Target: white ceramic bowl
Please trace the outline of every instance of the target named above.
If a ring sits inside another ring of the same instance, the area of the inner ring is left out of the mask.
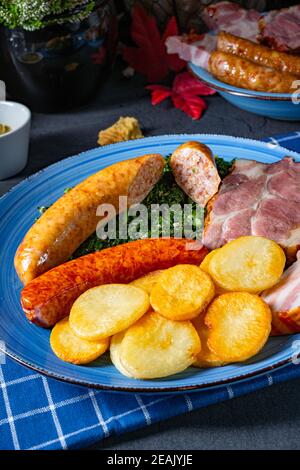
[[[25,106],[16,102],[4,101],[0,101],[0,123],[7,125],[12,129],[7,133],[0,136],[0,181],[14,175],[21,171],[27,165],[30,130],[31,114],[29,109]]]

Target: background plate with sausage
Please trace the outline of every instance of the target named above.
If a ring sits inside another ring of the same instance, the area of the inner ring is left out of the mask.
[[[220,81],[203,68],[189,62],[189,68],[192,73],[202,81],[213,89],[217,90],[223,98],[230,102],[231,104],[252,113],[275,119],[296,121],[300,120],[300,109],[292,100],[292,94],[288,93],[273,93],[261,92],[233,86]]]

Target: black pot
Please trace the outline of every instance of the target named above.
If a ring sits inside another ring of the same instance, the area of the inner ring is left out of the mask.
[[[80,22],[70,23],[59,26],[53,26],[32,32],[21,29],[0,28],[0,79],[5,81],[9,98],[24,103],[34,111],[45,112],[53,112],[72,108],[84,103],[89,99],[98,88],[101,81],[107,77],[110,67],[114,60],[117,38],[117,20],[112,0],[97,1],[97,6],[88,18]]]

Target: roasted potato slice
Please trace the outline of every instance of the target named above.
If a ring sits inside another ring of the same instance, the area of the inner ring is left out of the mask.
[[[201,368],[208,368],[213,367],[222,366],[226,364],[226,362],[222,361],[217,355],[208,348],[207,342],[209,335],[209,331],[210,331],[207,327],[204,322],[205,314],[201,314],[201,315],[194,319],[192,322],[194,325],[199,336],[201,343],[201,351],[197,356],[196,360],[193,364],[193,366]]]
[[[87,341],[75,335],[70,326],[68,316],[57,323],[52,330],[50,337],[50,344],[53,351],[58,357],[64,361],[76,364],[85,364],[91,362],[103,354],[107,349],[109,345],[109,340],[108,338],[95,342]]]
[[[209,265],[212,258],[214,256],[216,252],[220,250],[220,248],[216,248],[218,249],[213,250],[207,254],[203,261],[202,262],[199,267],[205,272],[210,275],[209,269]],[[215,295],[219,295],[223,293],[227,292],[227,291],[216,284],[215,285]]]
[[[209,263],[209,271],[213,279],[218,286],[227,291],[245,291],[251,293],[258,293],[266,289],[271,287],[277,283],[283,272],[286,260],[284,252],[280,246],[273,241],[263,237],[251,236],[242,236],[230,242],[218,250],[211,259]]]
[[[192,323],[188,321],[176,322],[165,318],[155,312],[150,312],[129,328],[124,335],[117,357],[121,364],[120,372],[125,370],[132,377],[143,379],[150,379],[168,376],[184,370],[192,364],[199,353],[201,348],[200,340],[196,331]]]
[[[120,360],[121,348],[122,343],[125,333],[128,330],[125,330],[121,332],[116,334],[111,338],[110,347],[110,357],[113,364],[118,370],[119,372],[128,377],[132,377],[124,367]]]
[[[165,270],[159,270],[148,273],[147,275],[146,275],[131,282],[130,284],[140,288],[150,295],[151,290],[158,281],[160,274]]]
[[[220,250],[220,248],[217,248],[217,249],[210,251],[205,257],[199,267],[205,272],[209,274],[210,274],[209,269],[209,265],[212,258],[215,254],[216,252]]]
[[[265,344],[269,336],[271,329],[271,322],[272,318],[270,308],[259,296],[245,292],[231,292],[223,294],[215,299],[210,305],[205,316],[204,322],[209,330],[207,342],[208,347],[221,361],[228,362],[239,362],[244,361],[255,355]]]
[[[144,290],[131,285],[117,284],[106,284],[90,289],[82,294],[74,303],[71,309],[69,322],[72,329],[78,336],[87,340],[94,341],[108,337],[121,331],[137,321],[150,307],[149,297]]]
[[[215,290],[212,280],[209,275],[196,266],[192,265],[178,265],[164,271],[160,275],[159,280],[153,288],[150,295],[150,300],[152,308],[165,317],[170,319],[179,321],[192,319],[199,315],[199,313],[205,309],[214,296]]]

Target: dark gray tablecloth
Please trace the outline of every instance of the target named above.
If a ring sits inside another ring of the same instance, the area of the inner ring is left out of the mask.
[[[98,130],[110,125],[122,115],[136,116],[141,123],[145,136],[173,133],[206,133],[225,134],[259,139],[267,136],[300,130],[300,124],[265,119],[236,109],[218,96],[208,98],[209,107],[201,121],[193,121],[182,112],[173,108],[168,101],[155,107],[151,106],[148,92],[144,90],[142,80],[138,77],[128,80],[121,77],[120,68],[116,68],[110,79],[93,101],[80,109],[62,114],[34,114],[33,118],[29,162],[25,170],[14,178],[0,182],[0,195],[19,181],[36,171],[67,156],[81,152],[96,146]],[[121,438],[110,438],[93,448],[124,449],[287,449],[299,449],[300,415],[300,379],[299,379],[220,404],[196,411],[191,413],[125,436]]]

